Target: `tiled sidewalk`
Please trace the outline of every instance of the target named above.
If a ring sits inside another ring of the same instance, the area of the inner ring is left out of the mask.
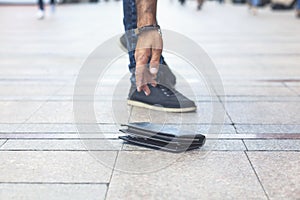
[[[177,1],[160,1],[159,6],[159,18],[161,26],[183,34],[197,42],[207,53],[215,64],[224,84],[225,96],[213,99],[226,114],[224,126],[220,133],[207,134],[208,140],[205,146],[199,150],[178,154],[155,151],[126,144],[119,140],[118,122],[126,120],[135,121],[148,120],[173,124],[181,122],[185,126],[202,133],[207,133],[209,128],[219,126],[211,121],[211,98],[199,80],[190,78],[190,86],[200,89],[196,92],[198,109],[197,113],[182,114],[170,114],[125,107],[129,81],[121,75],[127,72],[127,58],[125,54],[113,63],[105,83],[101,88],[104,94],[97,93],[94,106],[98,125],[102,129],[93,131],[93,125],[84,120],[86,113],[82,113],[83,120],[79,124],[81,132],[78,134],[73,111],[74,107],[73,96],[75,81],[84,61],[96,47],[111,37],[122,33],[122,12],[121,2],[107,2],[109,3],[69,5],[58,6],[56,15],[50,15],[43,21],[39,21],[34,18],[36,8],[32,6],[0,6],[0,166],[0,200],[17,199],[60,199],[87,200],[100,199],[296,199],[300,198],[300,67],[300,28],[293,12],[283,12],[275,13],[265,9],[261,10],[257,16],[250,15],[244,6],[220,5],[208,1],[202,12],[196,12],[195,2],[191,1],[183,8],[178,5]],[[177,88],[181,91],[187,89],[182,83],[187,64],[175,55],[166,52],[165,56],[172,69],[183,76],[178,78]],[[80,101],[84,106],[88,99],[88,91]],[[115,95],[111,98],[112,87]],[[88,89],[90,84],[82,85]]]

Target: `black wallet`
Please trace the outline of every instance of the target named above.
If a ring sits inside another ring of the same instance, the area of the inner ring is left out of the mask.
[[[119,130],[126,134],[126,136],[120,136],[119,138],[129,143],[134,144],[141,146],[173,152],[182,152],[198,148],[204,145],[206,139],[204,135],[200,134],[196,134],[190,131],[186,130],[180,130],[174,126],[169,125],[155,124],[144,122],[139,123],[132,123],[121,126],[127,127]]]

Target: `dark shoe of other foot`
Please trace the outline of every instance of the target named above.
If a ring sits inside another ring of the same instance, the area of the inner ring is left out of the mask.
[[[162,85],[158,85],[155,87],[148,85],[150,89],[151,93],[148,97],[142,92],[137,92],[137,90],[134,90],[132,94],[129,96],[128,103],[130,105],[155,110],[169,112],[191,112],[195,111],[197,107],[196,106],[194,102],[183,95],[179,92],[174,89],[169,89],[166,87]]]
[[[128,52],[127,45],[126,36],[124,33],[119,39],[119,45],[123,51]]]

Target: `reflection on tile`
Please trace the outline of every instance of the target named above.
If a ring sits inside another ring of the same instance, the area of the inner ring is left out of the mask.
[[[247,152],[248,155],[254,168],[257,173],[260,180],[263,185],[266,192],[270,199],[298,199],[300,194],[300,188],[299,190],[300,181],[299,177],[300,171],[300,152]]]
[[[143,108],[137,107],[133,107],[131,113],[129,121],[132,122],[143,122],[162,123],[166,123],[187,124],[193,124],[198,123],[196,124],[207,123],[211,124],[218,123],[216,124],[230,123],[230,121],[226,115],[223,107],[220,103],[216,102],[212,104],[213,103],[200,102],[197,106],[197,112],[185,113],[171,113],[151,110]]]

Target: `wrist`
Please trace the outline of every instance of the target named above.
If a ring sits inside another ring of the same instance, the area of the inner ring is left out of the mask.
[[[140,27],[135,29],[135,34],[138,35],[142,34],[144,32],[153,31],[153,30],[157,31],[160,35],[162,35],[161,30],[159,25],[155,24],[151,25],[148,25]]]
[[[138,19],[137,26],[137,28],[139,28],[150,25],[154,25],[158,23],[157,22],[155,16],[151,15],[144,15],[142,19]]]

